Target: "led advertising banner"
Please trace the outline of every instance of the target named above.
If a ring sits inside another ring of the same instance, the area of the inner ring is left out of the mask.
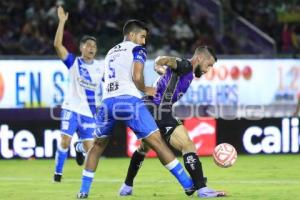
[[[21,158],[25,159],[34,158],[53,158],[55,154],[55,150],[58,142],[60,142],[60,132],[59,128],[54,127],[59,127],[58,123],[52,122],[39,122],[39,124],[28,126],[28,122],[14,122],[9,123],[0,123],[0,156],[4,159]],[[70,156],[73,157],[75,156],[75,149],[71,144],[70,149]],[[78,139],[76,133],[72,140],[72,144]]]
[[[0,112],[0,159],[29,159],[50,158],[54,158],[57,146],[61,139],[60,122],[60,109],[51,110],[47,109],[2,109]],[[111,138],[110,143],[107,147],[103,155],[104,156],[110,156],[115,157],[126,156],[126,142],[125,125],[117,122],[113,130],[113,134]],[[78,136],[74,132],[69,151],[69,157],[75,157],[75,150],[73,144],[78,140]]]
[[[296,59],[272,59],[268,60],[258,59],[254,60],[244,59],[232,59],[230,60],[218,60],[213,69],[199,79],[195,79],[186,93],[178,103],[183,104],[212,105],[272,105],[295,104],[300,87],[300,61]],[[68,81],[68,70],[60,60],[0,60],[0,108],[12,108],[53,107],[62,103],[63,101]],[[153,60],[148,60],[146,64],[144,73],[146,84],[151,85],[158,77],[153,68]]]
[[[291,104],[295,104],[300,87],[300,60],[292,59],[272,59],[268,60],[260,59],[253,60],[243,59],[238,60],[234,59],[229,60],[220,60],[216,63],[214,68],[208,73],[204,75],[199,79],[194,79],[189,89],[181,100],[181,104],[221,105],[266,105]]]
[[[190,118],[192,119],[187,119],[184,121],[184,125],[188,132],[189,136],[194,143],[196,147],[198,155],[211,155],[215,146],[216,146],[216,123],[215,119],[211,118]],[[127,155],[131,157],[134,152],[137,148],[139,146],[140,142],[136,137],[132,130],[128,128],[127,131]],[[149,157],[156,157],[156,153],[152,150],[146,155]]]
[[[236,148],[239,153],[254,154],[281,154],[290,153],[292,154],[299,153],[300,138],[299,135],[299,118],[266,118],[268,119],[256,120],[244,120],[246,119],[238,120],[217,120],[217,140],[219,144],[224,142],[229,143],[236,147]]]
[[[1,60],[0,63],[0,79],[2,87],[0,98],[0,108],[14,108],[37,107],[52,107],[62,103],[67,85],[68,77],[68,70],[61,61],[57,60],[11,60],[5,61]]]
[[[231,144],[235,147],[239,154],[296,154],[300,153],[299,118],[267,118],[259,120],[248,120],[244,119],[236,120],[227,120],[208,118],[191,118],[184,120],[184,125],[188,132],[189,136],[195,144],[198,155],[211,155],[215,146],[218,144],[226,142]],[[39,120],[39,115],[33,116],[28,120],[23,117],[29,115],[28,110],[25,113],[23,108],[18,114],[19,118],[14,120],[10,116],[9,112],[5,112],[9,119],[5,120],[1,116],[0,125],[0,159],[13,159],[17,158],[26,159],[51,158],[55,157],[55,152],[57,144],[60,140],[59,120],[55,120],[45,117],[49,112],[42,114]],[[118,122],[113,131],[111,141],[103,155],[111,157],[118,157],[131,156],[140,143],[130,129],[126,129],[125,125]],[[75,157],[75,151],[72,144],[78,139],[75,133],[71,143],[69,157]],[[148,157],[156,157],[155,153],[152,151],[148,153]],[[46,111],[36,111],[36,113],[42,113]]]

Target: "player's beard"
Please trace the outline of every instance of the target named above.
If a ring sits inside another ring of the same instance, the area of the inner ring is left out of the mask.
[[[202,74],[201,70],[201,66],[198,64],[196,67],[194,72],[195,76],[195,77],[200,78]]]

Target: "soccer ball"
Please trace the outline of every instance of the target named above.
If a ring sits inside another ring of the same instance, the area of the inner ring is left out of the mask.
[[[230,144],[226,143],[222,143],[218,145],[217,145],[214,150],[213,155],[214,161],[218,166],[223,168],[227,168],[233,165],[235,162],[237,158],[237,154],[236,149]]]

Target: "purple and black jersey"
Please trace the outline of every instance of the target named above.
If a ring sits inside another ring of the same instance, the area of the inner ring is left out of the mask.
[[[175,119],[172,113],[172,104],[179,100],[185,93],[189,87],[192,81],[194,76],[193,72],[193,68],[191,62],[185,59],[177,59],[177,68],[174,70],[168,67],[166,73],[162,76],[161,76],[156,85],[157,89],[156,95],[153,97],[144,97],[144,101],[155,120],[159,128],[162,135],[166,141],[169,141],[171,135],[178,125],[183,125],[179,120]]]
[[[193,79],[193,68],[191,62],[185,59],[178,59],[177,62],[177,66],[176,70],[174,70],[169,67],[167,69],[166,73],[161,77],[157,83],[157,92],[154,98],[153,97],[153,102],[158,105],[162,103],[172,103],[172,104],[179,100],[185,93],[190,85]]]

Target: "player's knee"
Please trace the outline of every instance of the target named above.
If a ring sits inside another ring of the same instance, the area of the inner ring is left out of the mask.
[[[146,143],[150,145],[149,146],[155,150],[156,149],[160,149],[166,146],[167,146],[163,140],[160,134],[161,133],[157,131],[157,133],[152,134],[150,137],[145,139]]]
[[[83,145],[85,152],[89,152],[88,151],[93,145],[93,141],[85,141],[84,140]]]
[[[65,149],[69,148],[70,145],[71,144],[65,141],[63,141],[61,142],[61,146],[64,150]]]
[[[153,139],[154,140],[161,141],[162,137],[161,138],[161,133],[158,131],[154,132],[153,134],[151,134],[149,138]]]
[[[160,132],[156,131],[158,132],[153,133],[148,139],[148,141],[152,142],[150,143],[161,144],[162,140],[162,138]]]
[[[140,153],[144,153],[145,154],[149,152],[150,148],[149,146],[144,143],[143,143],[138,147],[137,151]]]
[[[99,147],[102,148],[106,146],[109,140],[108,138],[97,138],[96,140],[95,138],[94,145],[95,147]]]
[[[62,143],[60,143],[62,148],[65,149],[69,148],[71,141],[72,140],[66,137],[62,137],[61,142]]]

